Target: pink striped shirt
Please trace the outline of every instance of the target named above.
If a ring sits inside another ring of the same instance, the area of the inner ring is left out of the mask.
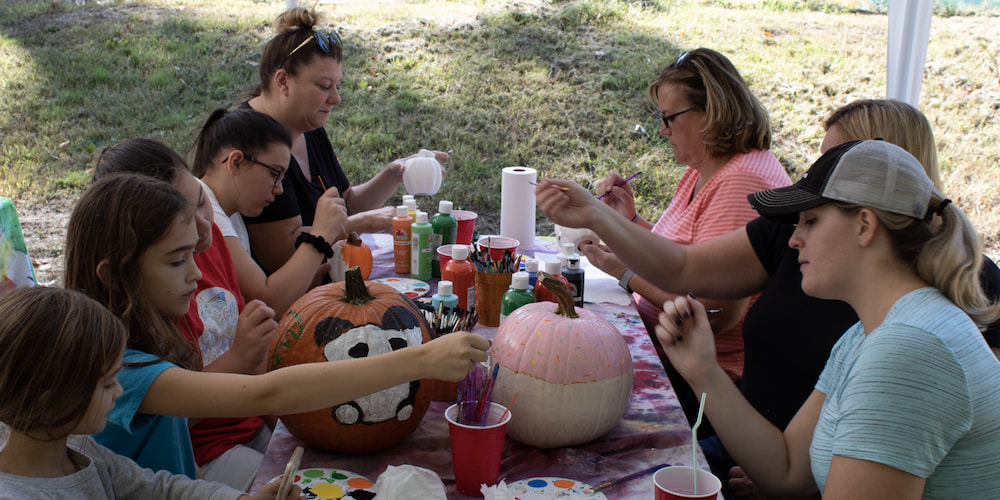
[[[708,180],[699,192],[691,199],[701,174],[693,168],[688,167],[678,184],[671,202],[651,231],[682,245],[695,244],[722,236],[742,227],[758,215],[750,206],[746,197],[749,193],[790,185],[791,180],[775,156],[769,151],[754,151],[747,154],[736,154],[727,164]],[[738,323],[715,337],[718,362],[735,382],[741,377],[743,365],[742,317]],[[655,324],[662,305],[652,304],[636,292],[637,309],[646,325]]]

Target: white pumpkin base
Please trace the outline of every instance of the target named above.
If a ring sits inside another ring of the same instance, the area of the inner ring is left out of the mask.
[[[620,376],[587,383],[563,384],[553,384],[526,374],[515,372],[501,365],[492,401],[505,405],[509,404],[517,392],[517,402],[511,410],[512,417],[507,427],[507,435],[517,441],[530,446],[543,449],[567,447],[587,443],[607,433],[620,421],[628,406],[632,391],[632,373],[627,373]]]

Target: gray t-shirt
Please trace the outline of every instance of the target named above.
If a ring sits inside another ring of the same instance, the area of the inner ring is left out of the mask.
[[[112,499],[154,500],[159,499],[195,499],[228,500],[236,499],[245,493],[219,483],[191,479],[183,475],[175,475],[165,471],[156,472],[140,467],[132,460],[116,454],[104,447],[99,445],[90,436],[71,436],[68,443],[70,459],[80,468],[78,472],[58,478],[36,478],[19,476],[0,472],[0,500],[76,500],[84,498],[89,500]]]
[[[995,498],[1000,487],[1000,386],[997,382],[1000,365],[971,319],[934,288],[926,287],[906,294],[895,303],[881,324],[866,336],[860,323],[849,329],[835,346],[815,388],[826,396],[811,442],[810,457],[813,475],[821,491],[826,487],[831,459],[836,455],[881,463],[926,479],[923,499]]]

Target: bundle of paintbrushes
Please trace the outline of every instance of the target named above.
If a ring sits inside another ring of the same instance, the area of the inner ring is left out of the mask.
[[[479,316],[474,307],[468,310],[457,307],[445,311],[440,307],[435,311],[430,305],[420,302],[416,302],[422,313],[425,319],[435,331],[435,337],[441,335],[458,331],[470,331],[478,324]]]
[[[485,363],[477,363],[475,368],[458,384],[458,423],[466,425],[479,426],[484,426],[490,412],[493,391],[499,371],[499,363],[493,363],[492,355]]]
[[[519,271],[521,259],[521,255],[516,255],[512,252],[504,252],[499,260],[494,259],[488,251],[479,251],[474,244],[470,250],[469,260],[473,263],[477,271],[492,273],[513,273]]]

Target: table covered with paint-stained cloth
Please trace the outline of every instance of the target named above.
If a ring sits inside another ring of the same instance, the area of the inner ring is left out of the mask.
[[[609,432],[597,440],[576,447],[542,450],[523,445],[507,438],[499,476],[508,483],[529,478],[548,477],[566,478],[591,485],[596,485],[659,464],[690,465],[692,460],[691,430],[666,377],[659,359],[633,304],[624,305],[608,302],[586,303],[585,307],[608,319],[621,333],[629,344],[634,368],[634,382],[630,403],[621,421]],[[469,498],[455,491],[447,424],[443,415],[450,402],[432,402],[419,427],[400,444],[382,452],[364,455],[345,455],[307,447],[301,463],[302,468],[333,468],[360,474],[374,482],[389,465],[413,464],[434,471],[442,478],[450,499]],[[280,475],[295,448],[303,444],[278,423],[251,491]],[[375,263],[371,279],[394,276],[392,260],[392,242],[388,235],[365,235],[364,239],[372,249]],[[609,499],[650,499],[653,494],[651,476],[645,476],[604,490]],[[533,249],[520,249],[521,253],[556,253],[552,241],[537,240]],[[473,331],[492,339],[496,329],[479,325]],[[703,454],[697,449],[698,468],[707,469]],[[510,411],[516,419],[517,407],[516,401]],[[431,280],[432,294],[437,284]]]

